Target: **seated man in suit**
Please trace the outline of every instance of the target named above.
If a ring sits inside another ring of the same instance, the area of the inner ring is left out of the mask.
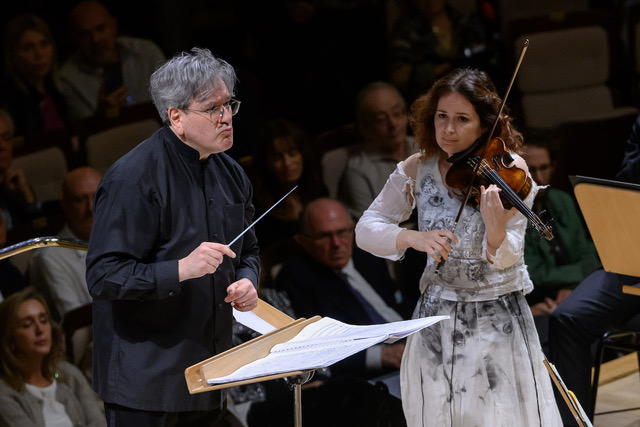
[[[300,247],[283,264],[275,280],[274,288],[261,289],[262,297],[271,304],[294,318],[319,316],[328,317],[347,323],[363,325],[403,320],[395,300],[396,285],[391,279],[384,261],[353,246],[354,223],[342,204],[332,199],[320,198],[309,202],[301,218]],[[368,380],[386,371],[398,369],[404,348],[404,340],[391,345],[381,344],[367,349],[329,367],[316,371],[312,382],[305,385],[302,396],[304,424],[323,425],[348,425],[354,427],[367,427],[373,425],[406,425],[399,400],[392,397],[383,386],[370,384]],[[276,380],[235,388],[230,391],[235,403],[249,404],[246,424],[251,427],[279,427],[291,425],[291,391],[282,381]]]
[[[303,250],[285,262],[275,280],[275,288],[286,292],[296,316],[309,318],[315,315],[332,318],[346,323],[359,325],[374,324],[403,320],[395,298],[396,286],[390,277],[384,260],[372,256],[353,246],[354,232],[354,223],[343,205],[334,200],[323,198],[310,202],[303,214],[301,227],[302,235],[300,241]],[[399,369],[404,343],[392,345],[381,344],[351,357],[337,365],[332,371],[342,371],[364,377],[380,373],[381,369]]]

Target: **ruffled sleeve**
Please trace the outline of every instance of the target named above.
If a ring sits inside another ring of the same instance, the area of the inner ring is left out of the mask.
[[[393,260],[399,260],[404,256],[405,250],[397,250],[396,245],[396,236],[404,229],[398,225],[407,220],[410,216],[415,204],[414,192],[415,180],[407,176],[402,168],[402,163],[399,163],[394,171],[389,177],[382,190],[367,210],[363,213],[356,226],[356,243],[360,248],[377,256]]]

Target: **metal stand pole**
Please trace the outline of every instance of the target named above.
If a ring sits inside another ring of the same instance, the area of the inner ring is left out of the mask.
[[[308,382],[312,378],[315,371],[312,370],[303,374],[292,377],[285,378],[285,382],[289,383],[290,388],[292,388],[294,393],[294,427],[302,427],[302,416],[301,389],[302,385]]]

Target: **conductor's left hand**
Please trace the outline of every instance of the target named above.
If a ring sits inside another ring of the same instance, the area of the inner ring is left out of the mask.
[[[239,311],[250,311],[257,307],[258,302],[258,298],[256,290],[252,283],[249,279],[243,278],[231,284],[227,289],[227,297],[225,297],[225,302],[229,303]]]

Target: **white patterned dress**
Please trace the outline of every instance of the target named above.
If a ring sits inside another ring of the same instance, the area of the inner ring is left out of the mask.
[[[523,260],[523,250],[526,219],[520,212],[507,224],[507,236],[490,263],[486,259],[486,240],[483,220],[477,208],[467,204],[454,233],[458,240],[448,258],[435,275],[437,263],[430,258],[420,281],[421,296],[414,312],[414,317],[449,315],[450,319],[442,321],[409,337],[401,365],[401,385],[403,406],[408,426],[450,426],[461,427],[536,426],[547,427],[562,426],[549,375],[543,363],[543,355],[531,313],[524,297],[533,287]],[[402,229],[396,225],[407,219],[413,208],[406,190],[408,183],[415,191],[419,229],[425,231],[436,229],[453,230],[461,202],[449,196],[438,168],[437,157],[419,163],[416,181],[407,177],[400,163],[380,194],[360,219],[356,228],[356,241],[361,248],[388,259],[401,259],[405,252],[395,249],[395,238]],[[524,202],[530,207],[536,192],[536,187]]]

